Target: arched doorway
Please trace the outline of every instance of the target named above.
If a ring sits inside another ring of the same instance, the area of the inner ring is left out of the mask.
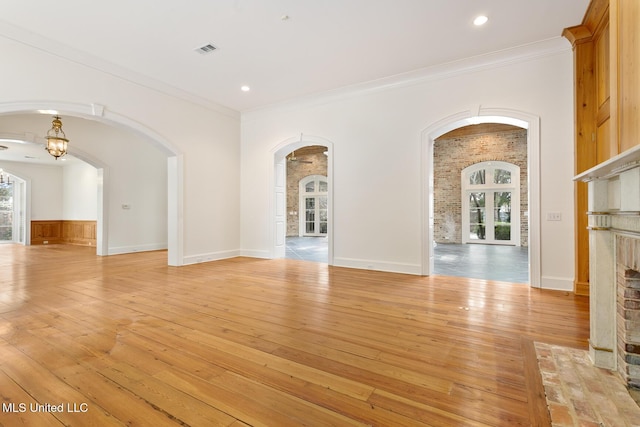
[[[34,114],[59,115],[87,119],[135,133],[167,153],[168,190],[167,194],[168,212],[167,230],[168,236],[168,264],[178,266],[183,264],[183,230],[181,221],[182,215],[183,180],[182,159],[182,154],[161,136],[136,121],[108,110],[102,106],[94,104],[80,104],[60,102],[12,102],[10,103],[0,103],[0,114]],[[96,238],[96,251],[98,255],[107,255],[109,251],[108,238],[108,203],[109,170],[97,159],[74,148],[73,155],[97,169],[98,173],[98,208]],[[33,140],[34,135],[26,133],[23,137],[25,141]],[[29,211],[27,210],[25,221],[30,222]]]
[[[321,137],[302,135],[296,138],[289,138],[281,143],[271,151],[273,166],[270,180],[273,193],[271,200],[270,221],[272,225],[270,237],[271,258],[286,258],[288,224],[295,224],[297,233],[300,221],[299,217],[304,211],[298,207],[299,199],[295,201],[298,215],[289,215],[292,211],[288,209],[287,198],[287,163],[291,161],[291,154],[307,147],[326,147],[322,151],[322,155],[326,157],[326,212],[321,215],[326,215],[326,233],[322,234],[326,236],[328,249],[327,264],[333,265],[333,229],[332,225],[333,211],[333,143]],[[319,229],[323,226],[320,222],[313,226]],[[300,180],[297,180],[294,185],[298,188]],[[316,214],[314,205],[314,224]],[[310,175],[318,175],[314,173]]]
[[[505,109],[484,109],[479,107],[476,111],[466,111],[450,116],[439,121],[426,128],[422,133],[423,161],[423,191],[422,274],[427,275],[432,274],[434,267],[434,167],[434,141],[440,136],[455,129],[472,124],[487,123],[501,123],[516,126],[527,130],[527,161],[529,173],[529,212],[528,219],[529,241],[528,261],[529,267],[529,282],[531,287],[540,287],[540,180],[539,172],[540,160],[539,154],[540,148],[540,130],[539,117],[518,111]]]

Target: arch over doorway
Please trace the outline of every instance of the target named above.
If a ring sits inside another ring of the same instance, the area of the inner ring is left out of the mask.
[[[333,266],[333,155],[333,143],[325,138],[307,135],[285,139],[270,151],[270,186],[272,193],[270,200],[270,217],[269,221],[270,227],[269,240],[270,258],[283,258],[285,254],[286,220],[286,156],[293,151],[307,146],[327,146],[327,187],[328,210],[327,214],[328,224],[328,264]]]
[[[167,199],[168,203],[168,264],[174,266],[183,265],[183,225],[181,221],[183,217],[183,164],[182,153],[168,141],[151,129],[130,118],[108,110],[103,105],[73,103],[58,101],[25,101],[0,103],[0,114],[23,113],[39,114],[45,111],[92,120],[133,132],[137,134],[167,153],[168,189]],[[97,168],[99,185],[98,192],[97,245],[97,255],[108,255],[108,200],[109,170],[101,161],[77,150],[70,149],[70,153],[89,164]]]
[[[468,125],[484,123],[498,123],[507,124],[527,129],[527,147],[529,182],[529,271],[531,287],[540,287],[541,270],[540,261],[541,257],[540,198],[540,120],[538,116],[512,109],[484,108],[479,106],[473,110],[463,111],[444,118],[430,125],[421,132],[422,160],[423,167],[422,186],[422,220],[421,245],[422,249],[421,264],[422,275],[430,275],[434,268],[433,247],[433,228],[434,224],[433,205],[433,183],[434,141],[440,136],[452,130]]]

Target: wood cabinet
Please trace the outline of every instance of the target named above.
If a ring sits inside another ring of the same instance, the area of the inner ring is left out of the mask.
[[[582,24],[565,29],[563,35],[572,43],[574,56],[575,106],[575,175],[579,174],[631,148],[640,143],[640,120],[638,106],[640,102],[640,32],[640,2],[636,0],[592,0],[585,14]],[[575,191],[576,256],[575,293],[589,294],[589,260],[587,220],[587,183],[578,182]]]

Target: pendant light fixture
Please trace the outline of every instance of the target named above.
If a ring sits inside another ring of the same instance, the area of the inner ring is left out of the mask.
[[[47,141],[45,149],[57,160],[60,157],[64,156],[67,152],[68,140],[62,128],[62,123],[60,117],[56,115],[53,119],[52,123],[52,127],[47,133],[46,139]]]
[[[4,172],[3,169],[0,168],[0,186],[3,187],[7,187],[14,183],[11,181],[10,176],[9,174]],[[5,181],[5,177],[6,175],[6,179]]]

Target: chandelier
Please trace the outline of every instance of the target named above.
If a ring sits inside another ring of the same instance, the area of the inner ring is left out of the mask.
[[[9,174],[4,172],[3,169],[0,168],[0,186],[3,187],[9,186],[13,183],[10,178],[10,176]],[[5,178],[6,176],[6,180]]]
[[[52,128],[47,132],[46,139],[47,141],[45,149],[57,160],[60,157],[64,156],[67,152],[68,140],[62,128],[62,123],[59,116],[54,116],[52,123]]]

